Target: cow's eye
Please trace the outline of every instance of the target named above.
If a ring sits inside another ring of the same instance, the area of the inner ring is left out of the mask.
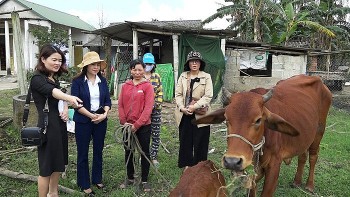
[[[258,126],[261,124],[261,118],[260,118],[256,120],[255,125]]]

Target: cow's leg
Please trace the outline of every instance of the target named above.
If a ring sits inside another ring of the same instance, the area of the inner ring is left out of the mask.
[[[314,189],[314,178],[315,166],[318,159],[319,147],[320,142],[323,136],[323,132],[318,132],[314,141],[310,147],[309,150],[309,166],[310,164],[309,176],[306,184],[305,189],[312,193],[313,193]]]
[[[302,178],[304,170],[305,165],[307,158],[307,153],[306,152],[302,153],[302,154],[298,156],[298,164],[297,169],[293,183],[293,187],[300,187],[302,183]]]
[[[280,168],[282,161],[281,159],[273,158],[272,157],[269,164],[265,169],[265,177],[263,189],[261,196],[262,197],[272,197],[275,191],[277,186],[280,169]]]

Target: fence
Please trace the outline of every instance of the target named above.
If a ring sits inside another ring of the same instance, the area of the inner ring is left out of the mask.
[[[320,76],[324,82],[329,88],[332,91],[340,91],[344,90],[345,84],[346,82],[350,81],[349,69],[350,63],[350,51],[339,51],[341,52],[336,52],[324,54],[309,55],[307,61],[308,74],[313,75]]]

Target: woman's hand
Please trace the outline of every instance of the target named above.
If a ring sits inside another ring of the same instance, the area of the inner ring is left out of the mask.
[[[102,114],[95,114],[96,116],[96,118],[92,119],[92,122],[95,124],[97,124],[106,119],[107,115],[106,113]]]
[[[89,112],[90,115],[88,116],[91,120],[93,122],[98,118],[98,114],[96,114]]]
[[[134,134],[137,130],[133,124],[129,123],[125,123],[124,125],[131,125],[131,130]]]
[[[192,114],[195,110],[194,105],[190,105],[187,107],[187,111]]]
[[[59,114],[61,118],[64,122],[67,122],[69,118],[68,115],[68,108],[64,108],[64,110]]]
[[[72,96],[70,95],[67,100],[73,108],[79,108],[83,106],[82,104],[82,100],[75,96]]]
[[[190,111],[189,112],[188,108],[182,108],[181,111],[183,114],[187,115],[191,115],[194,113]]]

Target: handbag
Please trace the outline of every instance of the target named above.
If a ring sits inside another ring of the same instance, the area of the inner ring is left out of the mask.
[[[44,128],[38,127],[26,127],[26,125],[28,118],[29,112],[29,108],[31,96],[31,88],[29,87],[28,93],[26,98],[26,102],[24,106],[24,110],[22,122],[23,127],[22,127],[21,131],[21,135],[22,145],[25,146],[41,146],[46,143],[47,139],[46,133],[48,122],[48,111],[49,113],[48,104],[48,99],[46,98],[45,108],[43,109],[44,117]]]

